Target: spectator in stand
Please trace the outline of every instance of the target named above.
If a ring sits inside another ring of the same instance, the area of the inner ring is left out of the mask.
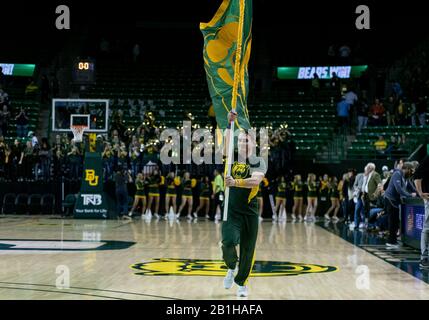
[[[4,105],[8,106],[10,101],[9,100],[9,96],[1,87],[0,85],[0,109],[2,109]]]
[[[387,142],[381,134],[378,139],[374,144],[375,149],[379,152],[384,153],[384,152],[387,148]]]
[[[7,181],[12,181],[13,165],[11,154],[11,149],[9,145],[7,144],[5,144],[5,155],[3,167],[4,169],[4,179]]]
[[[8,109],[7,105],[3,105],[3,107],[1,111],[0,112],[0,135],[6,137],[7,137],[8,132],[8,128],[10,119],[10,113],[8,110]]]
[[[369,107],[366,101],[366,99],[360,99],[359,101],[358,99],[357,109],[356,107],[357,112],[358,124],[357,131],[359,134],[362,130],[362,129],[367,127],[368,121]]]
[[[58,180],[63,176],[63,172],[65,168],[65,162],[66,158],[64,152],[64,150],[61,144],[57,142],[53,148],[52,149],[52,156],[54,179]]]
[[[9,159],[11,162],[11,180],[14,181],[21,181],[22,179],[22,163],[24,154],[19,140],[15,139],[13,144],[11,148],[10,158]]]
[[[375,193],[379,184],[381,183],[381,179],[380,174],[375,171],[376,167],[374,163],[368,163],[365,169],[365,173],[363,181],[363,188],[362,186],[363,195],[362,197],[365,216],[367,219],[371,205],[376,199]],[[367,227],[364,223],[363,228]]]
[[[353,107],[358,100],[358,97],[355,92],[351,89],[349,90],[348,90],[344,96],[345,99],[348,104],[352,107]]]
[[[31,80],[29,84],[27,86],[25,90],[25,95],[28,97],[34,97],[37,93],[39,89],[37,85],[35,84],[34,80]]]
[[[407,123],[407,115],[408,109],[407,111],[407,106],[402,99],[399,99],[396,108],[396,112],[397,124],[400,125],[406,125]]]
[[[37,136],[35,135],[33,131],[30,131],[28,134],[29,137],[31,137],[32,146],[33,148],[37,145],[39,144]]]
[[[376,98],[374,103],[370,109],[370,116],[371,120],[370,123],[375,126],[379,126],[383,124],[385,113],[385,109],[383,105],[378,98]]]
[[[312,91],[312,96],[314,101],[317,101],[319,96],[320,88],[320,81],[319,77],[317,73],[314,73],[313,76],[312,83],[311,81]]]
[[[350,106],[347,102],[344,96],[341,100],[337,105],[337,112],[339,124],[340,132],[347,134],[348,130],[350,113]]]
[[[384,196],[385,191],[384,191],[382,183],[380,183],[374,195],[376,199],[374,203],[371,207],[369,212],[368,225],[368,229],[374,229],[378,231],[383,232],[387,229],[388,225],[388,217],[385,212],[384,205],[385,201]]]
[[[25,110],[21,105],[20,112],[15,118],[16,124],[17,135],[19,138],[23,138],[27,136],[28,131],[28,127],[29,119],[26,114]]]
[[[51,172],[50,173],[51,155],[51,149],[46,138],[43,138],[42,141],[41,146],[38,153],[40,161],[41,169],[44,182],[45,181],[49,181]]]
[[[392,89],[394,96],[395,94],[396,99],[402,98],[403,92],[403,91],[400,84],[396,81],[392,81]]]
[[[426,124],[426,115],[428,102],[426,98],[420,97],[419,98],[416,107],[416,111],[419,121],[420,126],[425,126]]]
[[[387,125],[390,126],[395,126],[396,124],[396,117],[395,104],[394,97],[392,96],[390,96],[385,104],[387,121]]]
[[[26,145],[23,151],[23,160],[22,164],[23,168],[23,176],[26,182],[27,181],[33,181],[34,157],[33,155],[34,151],[31,141],[27,141]]]
[[[333,72],[331,78],[330,84],[331,88],[339,90],[337,91],[339,92],[341,84],[340,86],[340,79],[338,77],[336,72]]]

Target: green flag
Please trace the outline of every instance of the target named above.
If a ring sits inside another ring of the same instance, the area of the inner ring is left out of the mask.
[[[247,108],[248,86],[248,63],[250,58],[252,35],[251,36],[252,18],[252,0],[223,0],[223,1],[217,12],[211,21],[207,23],[201,23],[200,28],[204,37],[204,64],[210,93],[213,104],[217,122],[219,128],[224,129],[227,127],[227,115],[230,110],[234,108],[238,114],[238,118],[236,122],[237,127],[241,129],[250,129],[249,117]]]

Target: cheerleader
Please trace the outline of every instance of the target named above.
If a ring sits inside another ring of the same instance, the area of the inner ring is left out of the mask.
[[[303,199],[303,184],[302,180],[301,175],[297,174],[299,175],[295,175],[294,180],[292,183],[292,186],[294,194],[293,200],[294,198],[294,204],[292,212],[292,221],[296,221],[296,215],[298,214],[299,221],[301,222],[303,219],[302,215]]]
[[[180,218],[181,213],[187,203],[188,205],[188,212],[187,217],[190,221],[192,218],[193,196],[192,193],[193,182],[190,177],[190,173],[189,172],[185,172],[182,181],[182,192],[181,205],[176,216],[178,218]]]
[[[164,177],[161,176],[157,168],[152,172],[152,174],[149,178],[149,193],[147,211],[145,215],[146,218],[151,218],[151,211],[153,203],[155,203],[154,217],[159,220],[158,210],[159,212],[160,196],[159,187],[164,184]]]
[[[200,202],[198,207],[194,213],[194,217],[197,218],[200,210],[205,207],[205,218],[209,220],[210,199],[211,194],[210,187],[210,180],[208,176],[206,176],[201,180],[200,185],[200,193],[199,200]]]
[[[315,215],[317,208],[318,203],[317,194],[317,186],[316,175],[311,173],[308,175],[307,182],[307,187],[308,191],[307,196],[307,208],[306,213],[304,219],[304,221],[315,221]]]
[[[327,212],[324,216],[326,220],[331,220],[330,215],[331,212],[333,212],[333,216],[332,219],[335,223],[336,222],[340,219],[337,217],[338,212],[340,208],[339,192],[338,185],[338,181],[336,177],[335,178],[334,176],[329,184],[329,193],[331,202],[331,206]]]
[[[141,216],[143,217],[146,210],[146,203],[145,184],[144,177],[142,173],[138,173],[136,179],[135,183],[136,189],[136,193],[135,193],[133,206],[130,212],[129,211],[129,216],[132,217],[135,209],[136,209],[140,202],[141,200],[142,204],[142,212]]]
[[[277,190],[275,198],[276,200],[275,211],[272,217],[273,221],[279,220],[284,221],[286,220],[286,190],[287,184],[285,179],[283,175],[281,178],[280,176],[280,180],[278,183]],[[278,216],[277,212],[279,212]]]
[[[176,204],[177,196],[176,187],[180,186],[180,179],[179,177],[175,177],[175,173],[174,172],[170,172],[167,177],[166,180],[167,189],[166,189],[165,210],[165,214],[164,218],[167,219],[169,214],[170,206],[172,206],[174,214],[178,213],[177,212],[177,202]]]

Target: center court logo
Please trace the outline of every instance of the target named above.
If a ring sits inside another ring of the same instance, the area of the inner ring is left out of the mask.
[[[156,276],[224,276],[227,270],[223,261],[219,260],[205,260],[163,258],[154,260],[147,262],[137,263],[131,266],[131,269],[138,271],[135,275]],[[256,261],[253,267],[251,277],[291,276],[314,273],[325,273],[338,271],[338,268],[333,266],[326,266],[311,264],[273,261]]]

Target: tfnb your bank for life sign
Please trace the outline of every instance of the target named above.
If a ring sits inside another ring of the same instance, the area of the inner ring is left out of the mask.
[[[86,152],[84,164],[83,177],[74,212],[74,218],[80,218],[103,219],[108,217],[108,212],[109,206],[107,202],[108,201],[103,189],[102,168],[102,160],[100,152]]]

